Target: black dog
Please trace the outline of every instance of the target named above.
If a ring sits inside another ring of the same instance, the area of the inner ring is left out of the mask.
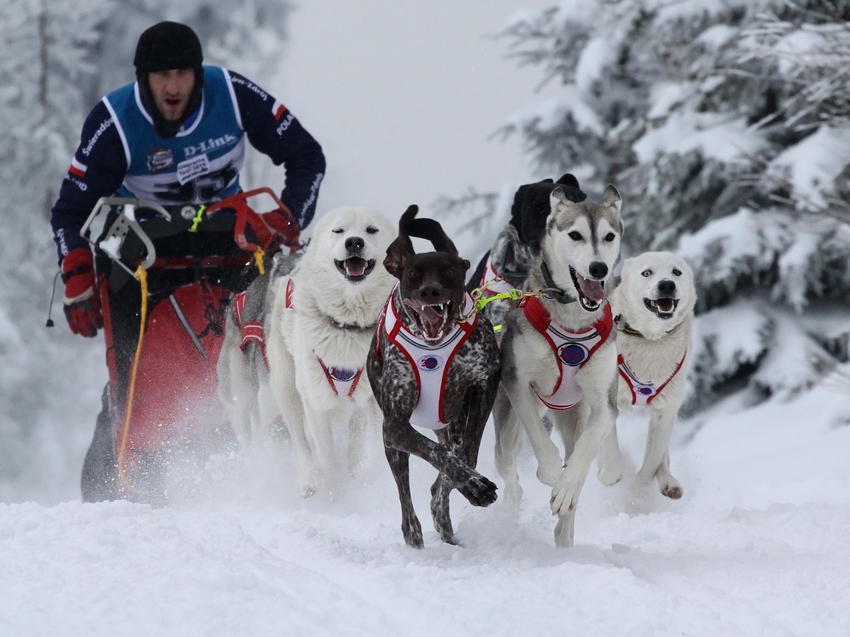
[[[550,179],[520,186],[515,194],[511,210],[511,218],[494,243],[492,249],[484,255],[467,283],[467,291],[471,291],[494,279],[499,281],[491,287],[491,292],[506,291],[509,287],[520,288],[525,282],[531,265],[540,251],[540,243],[545,233],[547,219],[550,212],[550,194],[556,187],[560,187],[568,199],[576,203],[584,201],[587,195],[580,189],[577,179],[571,174],[567,173],[554,182]],[[499,321],[488,311],[487,315],[495,325]],[[497,304],[492,303],[487,306],[488,310]]]
[[[424,545],[420,523],[414,511],[409,484],[409,457],[411,453],[431,463],[440,473],[432,487],[431,514],[443,542],[454,543],[449,506],[450,491],[456,487],[474,506],[488,506],[496,500],[496,485],[475,471],[481,438],[494,401],[500,378],[500,358],[491,323],[476,313],[463,320],[470,311],[472,302],[464,290],[464,278],[470,264],[460,256],[438,222],[430,219],[415,219],[418,207],[410,206],[399,221],[399,236],[388,248],[384,265],[399,281],[383,313],[367,360],[367,373],[375,396],[384,414],[383,437],[386,455],[398,487],[402,513],[402,529],[406,544],[420,549]],[[430,240],[436,251],[417,255],[412,248],[411,236]],[[435,430],[439,444],[415,430],[412,424]]]

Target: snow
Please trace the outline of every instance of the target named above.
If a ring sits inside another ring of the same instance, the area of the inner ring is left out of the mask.
[[[620,435],[628,466],[623,482],[604,488],[591,473],[579,503],[575,548],[555,549],[547,488],[536,481],[530,451],[521,456],[521,479],[527,492],[518,512],[499,502],[487,509],[474,509],[454,494],[453,515],[460,546],[441,544],[428,518],[428,488],[435,472],[418,458],[411,462],[414,501],[425,531],[425,550],[417,551],[402,544],[397,494],[388,468],[378,456],[368,485],[350,485],[333,501],[324,494],[304,501],[295,495],[286,452],[266,453],[246,464],[239,479],[227,471],[206,495],[162,510],[127,502],[0,505],[0,634],[7,635],[491,635],[543,634],[553,630],[579,635],[847,635],[850,630],[850,476],[845,467],[850,431],[847,421],[848,377],[840,376],[791,402],[773,401],[748,409],[735,397],[694,419],[678,423],[671,450],[672,468],[686,490],[682,501],[668,501],[655,491],[635,495],[630,487],[646,436],[646,417],[638,411],[620,416]],[[486,431],[480,459],[481,470],[500,484],[493,467],[493,425]]]
[[[835,182],[845,165],[850,162],[850,131],[823,125],[818,130],[801,141],[783,151],[772,160],[768,168],[768,175],[772,178],[788,184],[794,196],[804,210],[817,210],[825,207],[824,194],[832,194],[835,190]]]
[[[587,130],[600,135],[603,129],[598,116],[587,102],[581,99],[582,93],[574,83],[563,87],[553,94],[528,107],[521,109],[507,120],[507,125],[520,129],[528,122],[536,122],[538,129],[545,130],[556,127],[566,118],[567,114],[571,115],[576,124],[577,130]]]
[[[746,124],[743,118],[731,119],[727,114],[709,113],[672,113],[662,125],[649,131],[634,144],[634,149],[640,161],[650,161],[655,155],[663,153],[673,153],[684,154],[693,150],[699,150],[707,157],[724,162],[738,161],[749,156],[755,156],[764,146],[764,142],[758,133]]]

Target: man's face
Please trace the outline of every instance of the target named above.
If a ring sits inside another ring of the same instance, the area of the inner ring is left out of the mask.
[[[148,78],[151,93],[156,106],[166,121],[176,121],[182,117],[189,103],[195,80],[194,70],[190,69],[174,69],[176,70],[159,71],[149,73]]]

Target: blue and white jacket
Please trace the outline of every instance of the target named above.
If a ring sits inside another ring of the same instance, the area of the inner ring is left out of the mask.
[[[105,96],[91,111],[84,124],[80,143],[62,185],[59,197],[52,210],[51,222],[60,260],[72,249],[86,245],[78,233],[99,197],[116,195],[150,200],[166,205],[211,203],[240,191],[239,175],[245,155],[245,135],[256,149],[270,157],[275,165],[284,165],[287,180],[280,198],[293,213],[302,228],[307,226],[314,215],[319,188],[325,172],[325,160],[321,147],[282,103],[241,75],[220,67],[205,66],[201,104],[174,138],[164,139],[155,132],[152,119],[143,105],[137,83],[122,87]]]

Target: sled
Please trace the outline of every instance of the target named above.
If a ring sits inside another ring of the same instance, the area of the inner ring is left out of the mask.
[[[156,202],[112,197],[99,199],[80,232],[94,249],[97,287],[102,309],[109,379],[104,397],[104,425],[111,440],[111,458],[100,464],[101,479],[113,489],[106,497],[154,502],[163,498],[169,489],[165,479],[178,460],[185,468],[232,444],[232,432],[217,397],[217,363],[223,340],[225,310],[232,295],[246,289],[252,280],[264,273],[266,261],[261,249],[249,237],[252,215],[258,215],[247,200],[262,194],[270,196],[278,209],[291,214],[270,188],[261,188],[232,196],[210,206],[181,206],[167,210]],[[283,242],[294,253],[299,247],[299,230],[292,218],[292,232]]]

